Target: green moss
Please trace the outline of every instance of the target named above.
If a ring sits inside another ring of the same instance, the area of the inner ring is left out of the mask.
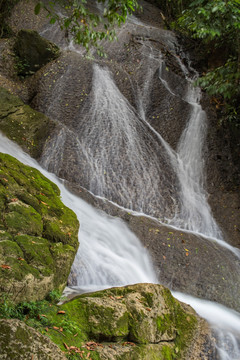
[[[174,338],[175,336],[176,331],[175,328],[175,319],[173,314],[172,313],[168,314],[164,314],[162,317],[158,317],[156,318],[157,326],[158,331],[162,334],[167,333],[167,335]]]
[[[43,230],[42,217],[34,208],[19,201],[20,202],[15,202],[8,204],[5,215],[4,220],[8,231],[14,234],[21,233],[32,235],[41,236]]]
[[[26,105],[17,97],[11,94],[5,89],[0,87],[0,129],[12,140],[16,142],[26,151],[30,153],[32,157],[38,158],[42,151],[43,146],[46,140],[55,126],[55,123],[44,115],[32,109]]]
[[[145,305],[151,308],[153,304],[153,295],[152,293],[144,292],[142,293],[141,293],[143,297],[143,302],[144,300]]]
[[[176,359],[176,356],[173,349],[171,347],[167,346],[163,346],[162,351],[162,355],[164,360],[172,360]]]
[[[78,237],[77,237],[79,225],[76,215],[61,202],[59,189],[56,185],[47,179],[37,170],[22,164],[10,156],[5,154],[0,154],[0,257],[2,264],[5,264],[11,268],[1,268],[1,272],[5,280],[1,285],[0,291],[10,291],[14,298],[14,286],[10,285],[14,281],[23,281],[24,290],[16,298],[29,298],[31,292],[30,288],[34,282],[32,277],[30,283],[23,280],[30,275],[41,281],[46,277],[48,278],[39,292],[34,291],[35,294],[42,297],[53,288],[62,289],[66,284],[72,263],[78,247]],[[20,293],[18,289],[22,287],[21,284],[16,284],[16,293]],[[48,228],[48,233],[46,230],[46,224],[51,224]],[[51,284],[49,276],[53,278]]]
[[[49,249],[49,243],[46,239],[28,236],[26,234],[21,236],[15,236],[15,240],[22,250],[24,254],[24,258],[28,263],[37,268],[42,275],[47,276],[51,275],[54,271],[54,265],[52,255]]]
[[[17,63],[18,75],[25,76],[31,75],[44,65],[51,60],[55,59],[59,54],[59,48],[54,44],[39,35],[36,31],[32,30],[24,30],[19,31],[17,35],[14,47],[15,53],[17,59]]]
[[[191,339],[193,335],[197,325],[197,319],[194,314],[188,313],[184,310],[178,301],[173,297],[167,288],[163,293],[166,303],[171,312],[171,316],[168,320],[175,324],[176,332],[175,347],[174,347],[176,355],[176,359],[181,359],[182,355],[189,344],[189,339]]]

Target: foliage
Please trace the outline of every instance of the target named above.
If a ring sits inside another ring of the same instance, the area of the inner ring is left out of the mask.
[[[234,41],[239,36],[240,24],[240,0],[216,0],[212,1],[208,0],[196,0],[191,2],[190,6],[183,11],[182,14],[178,20],[179,25],[183,28],[185,28],[189,31],[191,31],[194,37],[206,39],[207,41],[216,40],[218,44],[228,42],[228,44]]]
[[[160,8],[164,15],[164,17],[166,17],[170,20],[175,20],[176,18],[177,17],[181,15],[184,9],[185,9],[190,5],[191,1],[192,0],[174,0],[176,1],[170,0],[164,0],[166,1],[160,0],[155,0],[154,3]]]
[[[111,41],[116,39],[116,33],[113,28],[114,24],[119,26],[125,22],[128,14],[132,14],[139,6],[138,5],[137,0],[97,0],[100,8],[99,14],[92,12],[88,7],[87,0],[70,0],[66,1],[62,0],[54,0],[47,2],[38,2],[35,8],[35,13],[38,14],[43,7],[46,10],[51,24],[58,22],[63,30],[65,30],[66,35],[72,36],[75,42],[84,46],[88,51],[91,45],[92,46],[96,47],[100,55],[103,55],[102,47],[99,45],[100,41],[106,39]],[[60,7],[60,11],[56,10]]]
[[[215,68],[211,69],[196,82],[211,95],[220,95],[227,106],[229,117],[237,119],[237,104],[240,99],[240,0],[195,0],[186,8],[185,8],[175,24],[181,32],[189,34],[194,38],[201,39],[206,51],[206,56],[208,56],[217,49],[221,49],[223,64]]]
[[[26,318],[35,318],[41,321],[39,314],[43,313],[45,309],[49,306],[49,303],[56,304],[60,300],[61,296],[60,292],[57,290],[53,290],[47,295],[46,300],[25,302],[27,301],[16,304],[9,298],[8,294],[2,295],[0,299],[0,318],[16,318],[20,320],[24,320]],[[42,320],[45,321],[44,317]]]

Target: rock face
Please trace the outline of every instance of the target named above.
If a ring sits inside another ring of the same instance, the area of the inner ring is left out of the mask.
[[[66,360],[65,356],[59,348],[55,344],[51,342],[47,336],[43,336],[36,330],[25,325],[24,322],[14,319],[0,319],[0,359],[13,360],[17,359],[22,360],[28,359],[37,360],[52,360],[56,359],[61,360]]]
[[[120,218],[125,221],[130,229],[141,241],[148,251],[151,256],[159,282],[172,290],[183,292],[198,297],[224,304],[226,306],[240,311],[240,285],[239,281],[240,275],[239,254],[239,250],[235,248],[235,254],[228,249],[222,246],[216,241],[188,232],[175,229],[154,219],[144,216],[137,216],[130,212],[116,206],[112,202],[95,197],[80,186],[74,185],[66,181],[65,185],[74,193],[93,206],[102,210],[111,216]],[[70,285],[76,285],[74,282]]]
[[[39,158],[44,144],[46,140],[57,124],[45,116],[26,105],[17,97],[11,94],[4,88],[0,87],[0,130],[12,140],[16,142],[34,158]]]
[[[95,341],[99,345],[95,349],[101,359],[163,359],[211,359],[213,348],[208,352],[211,341],[211,337],[205,322],[199,318],[193,310],[188,306],[179,302],[173,298],[169,290],[160,285],[148,284],[138,284],[121,288],[114,288],[90,294],[84,294],[61,306],[61,309],[65,311],[70,318],[78,323],[91,341]],[[198,343],[198,349],[193,345]],[[192,356],[188,355],[190,350]]]
[[[15,159],[8,155],[0,154],[0,270],[1,278],[0,293],[8,293],[11,299],[16,302],[24,300],[35,300],[44,298],[48,292],[54,289],[63,289],[66,284],[69,272],[78,247],[78,230],[79,224],[75,214],[61,203],[59,188],[46,178],[38,171],[22,164]]]
[[[25,318],[25,323],[18,320],[0,320],[0,359],[25,359],[29,358],[38,359],[51,359],[55,350],[55,359],[66,359],[60,350],[64,351],[66,356],[77,357],[78,353],[82,359],[107,360],[173,360],[211,360],[215,359],[215,344],[208,326],[204,320],[199,318],[191,307],[174,299],[169,290],[160,285],[148,284],[137,284],[135,285],[109,289],[93,293],[83,294],[60,306],[46,304],[41,309],[42,316],[35,316],[30,313]],[[42,335],[29,326],[33,326],[38,328]],[[54,342],[60,349],[55,348]],[[49,338],[53,341],[51,345]]]
[[[15,53],[17,57],[18,74],[24,76],[33,74],[35,72],[50,61],[56,58],[59,54],[59,49],[56,45],[45,39],[40,36],[36,31],[30,30],[20,30],[17,35],[14,47]]]

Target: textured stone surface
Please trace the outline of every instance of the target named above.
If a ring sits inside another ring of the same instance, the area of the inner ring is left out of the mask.
[[[190,306],[181,303],[173,298],[169,290],[160,285],[150,284],[139,284],[118,288],[114,288],[94,293],[81,295],[60,307],[65,311],[67,316],[80,325],[90,341],[97,341],[95,349],[102,359],[157,359],[161,360],[172,359],[211,359],[214,349],[210,331],[205,321],[201,320]]]
[[[35,360],[52,360],[56,359],[61,360],[66,360],[66,358],[62,351],[58,347],[58,346],[51,342],[47,336],[42,335],[36,330],[26,325],[22,321],[15,319],[0,319],[0,358],[3,360],[24,360],[28,359]]]
[[[59,54],[59,49],[56,45],[45,39],[40,36],[36,31],[30,30],[20,30],[17,35],[14,46],[15,53],[17,58],[16,61],[16,65],[18,69],[18,74],[24,76],[33,74],[35,72],[50,61],[56,58]]]
[[[26,105],[17,97],[8,92],[5,88],[0,87],[0,129],[4,134],[17,143],[34,158],[38,158],[40,155],[45,142],[51,132],[55,128],[56,124],[51,120],[42,114],[32,109]]]
[[[75,214],[71,210],[64,206],[60,199],[60,192],[56,185],[47,179],[38,171],[22,164],[15,159],[8,155],[0,154],[0,270],[1,278],[0,293],[7,292],[14,301],[43,299],[49,291],[57,288],[62,289],[66,284],[72,263],[78,247],[78,230],[79,224]]]

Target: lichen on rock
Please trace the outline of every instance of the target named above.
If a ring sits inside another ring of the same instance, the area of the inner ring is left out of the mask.
[[[12,359],[25,360],[23,359],[46,360],[52,360],[56,359],[61,360],[67,360],[64,354],[55,344],[50,341],[48,337],[41,334],[36,330],[32,328],[27,326],[24,322],[14,319],[0,319],[0,358],[8,360]]]
[[[39,158],[41,154],[44,144],[51,132],[56,126],[55,122],[44,115],[34,110],[29,106],[24,104],[19,98],[11,94],[4,88],[0,87],[0,130],[9,138],[17,143],[34,158]]]
[[[56,185],[47,179],[37,170],[24,165],[7,154],[0,154],[0,208],[1,212],[0,219],[0,268],[1,278],[0,293],[8,293],[11,299],[16,302],[24,300],[35,300],[44,298],[48,292],[54,289],[63,289],[66,284],[70,269],[78,247],[78,232],[79,224],[75,214],[61,202],[59,189]]]

